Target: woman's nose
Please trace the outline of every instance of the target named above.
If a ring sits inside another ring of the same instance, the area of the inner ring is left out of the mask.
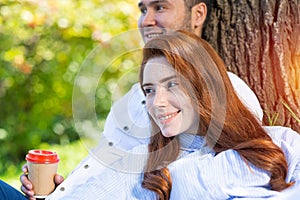
[[[158,86],[156,90],[155,96],[153,101],[153,105],[157,107],[164,107],[168,105],[168,95],[165,87],[161,86]]]

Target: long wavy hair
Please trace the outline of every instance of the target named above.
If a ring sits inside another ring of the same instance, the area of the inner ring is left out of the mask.
[[[198,134],[205,136],[207,144],[217,153],[231,149],[236,150],[246,163],[250,163],[270,173],[270,186],[272,190],[281,191],[294,183],[286,183],[285,180],[288,171],[287,162],[283,152],[272,140],[263,128],[257,119],[245,106],[237,96],[228,76],[225,65],[214,49],[205,41],[192,33],[182,31],[177,31],[169,35],[161,36],[148,42],[143,49],[143,59],[140,72],[140,83],[143,84],[144,67],[148,60],[155,57],[163,56],[172,65],[179,75],[179,79],[184,90],[190,97],[199,115],[199,125]],[[154,121],[149,114],[152,125],[152,134],[148,148],[149,155],[145,169],[142,185],[145,188],[155,192],[158,199],[162,200],[169,199],[172,186],[172,182],[167,165],[177,159],[179,154],[180,145],[177,136],[168,138],[162,135]]]

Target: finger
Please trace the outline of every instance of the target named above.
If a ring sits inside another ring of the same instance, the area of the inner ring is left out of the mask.
[[[27,199],[34,198],[34,196],[33,198],[34,192],[31,190],[26,189],[23,185],[22,185],[20,189],[21,189],[21,191],[29,198]]]
[[[20,181],[23,187],[27,189],[25,190],[29,190],[29,191],[33,189],[33,187],[27,176],[28,175],[22,174],[20,177]]]
[[[56,186],[60,185],[64,180],[63,176],[62,176],[58,174],[56,174],[54,178],[54,183],[55,181]]]
[[[22,167],[22,169],[23,173],[27,174],[28,173],[28,169],[27,164],[24,164]]]

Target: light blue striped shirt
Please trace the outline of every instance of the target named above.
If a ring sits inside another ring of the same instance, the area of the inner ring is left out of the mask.
[[[246,164],[235,150],[229,150],[222,152],[217,155],[205,145],[204,138],[188,134],[180,134],[181,152],[179,159],[170,164],[168,167],[171,173],[172,181],[172,189],[170,199],[177,200],[204,199],[215,199],[219,200],[228,199],[263,199],[280,197],[282,199],[283,195],[287,195],[296,190],[300,191],[300,135],[288,128],[280,127],[264,127],[274,141],[283,151],[287,159],[289,169],[286,180],[287,182],[296,181],[296,186],[280,193],[275,191],[271,190],[269,185],[270,175],[265,171],[250,164]],[[121,199],[136,200],[134,199],[153,200],[157,198],[152,191],[142,188],[141,183],[143,179],[143,170],[147,157],[147,145],[141,145],[125,156],[117,160],[108,167],[100,175],[90,178],[86,183],[79,186],[62,199],[101,199],[101,200]]]

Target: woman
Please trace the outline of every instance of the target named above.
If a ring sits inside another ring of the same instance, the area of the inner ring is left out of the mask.
[[[263,170],[270,175],[269,182],[265,187],[275,191],[281,191],[293,185],[294,181],[286,181],[288,173],[288,164],[283,151],[272,140],[270,136],[257,120],[241,102],[235,93],[226,72],[224,63],[210,45],[203,40],[187,32],[178,32],[168,36],[160,37],[149,42],[144,49],[144,54],[140,77],[142,88],[146,96],[147,109],[151,117],[153,127],[159,127],[152,130],[153,134],[148,149],[150,153],[148,158],[143,181],[143,187],[155,192],[160,199],[169,199],[172,188],[172,176],[167,166],[177,159],[180,154],[180,144],[177,135],[181,133],[188,133],[203,136],[208,145],[216,156],[222,152],[234,150],[240,155],[239,161]],[[299,163],[298,170],[297,175],[299,179]],[[298,145],[300,145],[298,136]]]

